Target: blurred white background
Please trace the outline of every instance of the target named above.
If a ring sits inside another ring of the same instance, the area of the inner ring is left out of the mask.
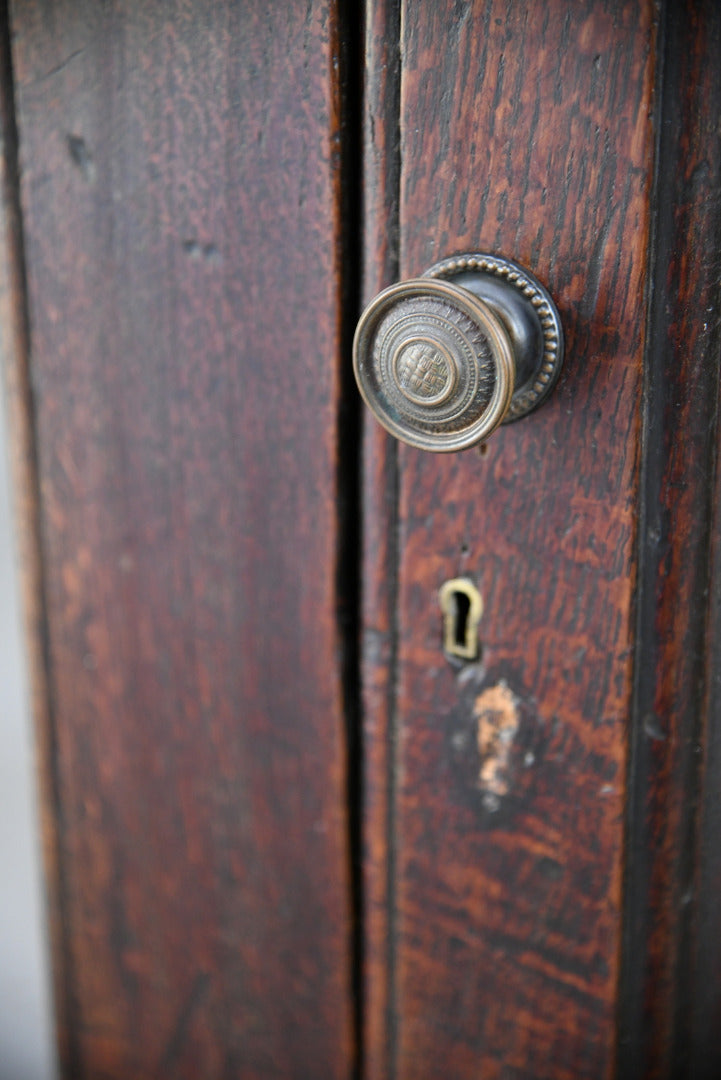
[[[29,714],[27,672],[23,650],[16,553],[9,480],[7,427],[5,403],[0,388],[0,1080],[52,1080],[57,1076],[53,1048],[47,945],[45,938],[40,847],[38,837],[32,730]]]

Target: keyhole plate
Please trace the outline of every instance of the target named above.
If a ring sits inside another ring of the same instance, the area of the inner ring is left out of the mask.
[[[559,313],[549,292],[527,269],[508,259],[484,253],[466,253],[444,259],[430,267],[423,276],[452,282],[471,292],[488,305],[503,323],[512,343],[516,366],[515,388],[510,406],[502,422],[507,423],[526,415],[544,401],[550,393],[559,375],[563,360],[563,333]]]
[[[466,660],[475,660],[478,656],[478,627],[483,611],[483,605],[481,595],[473,582],[466,578],[455,578],[445,582],[439,592],[439,599],[443,617],[443,648],[447,655]]]

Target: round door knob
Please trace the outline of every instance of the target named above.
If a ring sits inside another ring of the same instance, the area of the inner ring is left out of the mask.
[[[378,421],[393,435],[414,447],[441,452],[465,449],[487,439],[500,424],[526,415],[548,395],[559,373],[564,347],[559,315],[547,290],[527,271],[509,260],[483,254],[469,254],[446,259],[428,269],[422,277],[393,285],[376,296],[361,316],[354,339],[354,369],[360,392]]]

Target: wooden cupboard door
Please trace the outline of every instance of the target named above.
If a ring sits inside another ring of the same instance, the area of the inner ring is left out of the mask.
[[[716,1077],[721,1069],[719,946],[719,618],[718,483],[721,11],[712,0],[685,5],[644,1],[367,0],[364,24],[349,3],[14,0],[2,14],[0,284],[3,359],[11,391],[33,657],[60,1042],[67,1077],[566,1078]],[[473,451],[441,457],[394,444],[366,417],[350,387],[349,331],[361,297],[459,250],[485,250],[521,261],[548,285],[561,310],[568,355],[558,388],[545,407]],[[461,573],[483,594],[479,661],[456,665],[443,656],[438,589]]]
[[[399,1078],[578,1078],[718,1075],[717,798],[716,626],[706,639],[708,589],[718,590],[712,536],[718,399],[719,101],[719,12],[715,5],[639,2],[370,2],[366,35],[364,298],[392,280],[417,276],[440,257],[470,250],[518,259],[548,286],[560,309],[567,349],[564,372],[549,404],[465,454],[435,455],[394,443],[366,419],[363,644],[365,761],[366,1045],[368,1076]],[[473,580],[484,599],[478,662],[455,664],[443,655],[438,589],[459,574]]]
[[[342,181],[339,17],[335,4],[20,1],[4,29],[4,350],[13,394],[31,593],[61,1052],[65,1076],[79,1078],[348,1076],[354,1056],[344,671],[347,634],[340,622],[339,524],[342,291]]]

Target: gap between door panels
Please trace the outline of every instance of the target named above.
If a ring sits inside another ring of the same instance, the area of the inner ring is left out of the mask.
[[[359,643],[362,597],[361,543],[363,524],[361,481],[362,445],[362,418],[351,362],[353,336],[361,305],[362,194],[363,20],[359,5],[352,0],[337,0],[339,83],[339,133],[341,204],[341,231],[338,254],[342,320],[340,336],[341,351],[338,432],[338,481],[339,548],[336,572],[337,619],[342,650],[342,674],[346,728],[347,807],[351,900],[351,988],[355,1051],[352,1066],[352,1080],[361,1080],[364,1074],[364,1050],[363,1031],[365,1004],[362,981],[363,957],[362,806],[363,758],[361,678]]]

